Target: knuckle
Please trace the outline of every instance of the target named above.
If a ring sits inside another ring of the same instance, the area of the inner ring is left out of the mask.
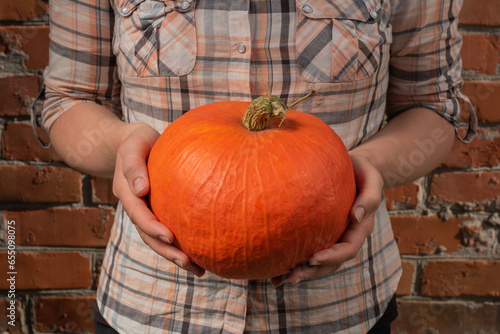
[[[123,172],[124,176],[128,179],[134,176],[135,175],[139,174],[141,167],[139,163],[138,163],[136,159],[127,159],[123,161]]]
[[[137,217],[136,210],[132,208],[129,208],[126,212],[129,218],[134,225],[138,226],[137,221]]]
[[[120,198],[120,190],[118,185],[116,181],[116,179],[114,179],[112,183],[112,192],[115,197]]]

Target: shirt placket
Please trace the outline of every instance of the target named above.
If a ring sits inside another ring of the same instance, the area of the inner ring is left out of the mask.
[[[230,54],[228,68],[228,77],[230,96],[230,100],[240,100],[249,99],[250,93],[250,62],[252,49],[251,40],[251,33],[248,9],[249,9],[249,0],[237,0],[230,2],[230,10],[228,16],[228,32],[230,43]]]

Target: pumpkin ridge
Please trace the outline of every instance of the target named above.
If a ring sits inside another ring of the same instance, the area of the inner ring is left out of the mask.
[[[266,222],[265,227],[265,238],[266,242],[265,244],[266,250],[266,254],[270,254],[271,253],[270,240],[270,235],[269,226]],[[264,193],[264,186],[262,180],[262,176],[259,168],[257,168],[257,174],[256,178],[259,182],[259,187],[262,194]],[[269,216],[269,211],[266,204],[267,202],[268,201],[264,201],[263,206],[263,208],[265,212],[264,216],[266,219],[267,222],[269,219],[268,214]],[[259,150],[257,153],[257,159],[256,163],[258,163],[262,160],[258,157],[262,154]],[[274,257],[271,261],[275,262]],[[272,164],[270,165],[274,167]]]
[[[209,154],[209,152],[207,149],[202,156],[197,159],[195,159],[196,163],[189,169],[188,174],[185,175],[185,182],[182,183],[182,187],[179,190],[180,203],[185,203],[184,198],[188,196],[186,196],[186,190],[191,179],[191,178],[196,172],[204,160],[203,158]],[[184,211],[184,210],[181,206],[180,210],[176,210],[177,212],[177,221],[175,222],[176,230],[174,234],[179,243],[181,243],[181,240],[185,240],[184,232],[183,229],[177,227],[180,221],[181,222],[183,218],[181,215]],[[194,142],[190,145],[196,146]],[[176,171],[180,171],[177,167]]]
[[[250,149],[247,149],[246,153],[245,166],[243,170],[243,175],[244,179],[243,182],[245,186],[244,189],[243,213],[244,224],[242,224],[243,232],[245,236],[243,251],[243,256],[247,265],[245,265],[245,276],[249,277],[248,268],[248,264],[250,260],[248,252],[249,243],[248,236],[248,211],[247,207],[248,199],[249,180],[248,175],[248,167],[249,161],[248,157],[250,154]],[[254,136],[247,136],[244,147],[249,147],[247,143]]]
[[[226,180],[229,175],[228,170],[233,166],[232,162],[235,160],[231,158],[228,159],[228,151],[233,158],[238,152],[239,146],[234,144],[232,138],[233,132],[222,132],[213,143],[212,147],[217,147],[218,152],[220,155],[217,160],[213,163],[212,175],[214,173],[223,177],[217,184],[217,189],[212,192],[217,194],[216,195],[211,202],[214,209],[218,206],[218,195],[222,192],[223,194],[227,185]],[[217,261],[221,260],[221,254],[217,253],[217,247],[214,247],[218,240],[217,241],[216,235],[221,232],[220,229],[212,229],[213,240],[212,247],[214,251],[213,264],[215,269],[218,266]],[[216,211],[214,211],[211,220],[211,224],[215,226],[217,218],[215,217]],[[228,160],[229,163],[223,164],[223,160]],[[200,184],[200,189],[206,185],[204,184]],[[211,147],[206,147],[209,152]],[[224,166],[226,168],[221,168],[220,166]],[[231,149],[234,145],[234,150]]]
[[[218,254],[216,252],[217,247],[216,246],[217,240],[216,236],[217,232],[216,223],[216,209],[218,202],[218,198],[221,191],[226,185],[226,180],[229,173],[228,172],[229,168],[233,166],[231,163],[226,164],[226,169],[222,173],[223,177],[218,188],[215,192],[214,198],[212,202],[213,206],[213,214],[211,219],[212,231],[213,238],[212,239],[212,245],[211,249],[212,253],[212,268],[217,268],[217,259],[221,256]],[[234,161],[233,158],[238,152],[239,146],[235,145],[230,141],[220,141],[228,144],[224,152],[228,152],[232,147],[233,149],[230,160],[230,162]],[[228,156],[222,153],[220,157],[215,166],[224,158]]]
[[[300,242],[301,238],[297,228],[294,228],[295,242],[296,245],[301,245],[302,249],[300,251],[298,247],[294,247],[295,253],[293,262],[292,266],[298,265],[297,260],[303,257],[299,254],[304,254],[304,248],[307,247],[306,243]],[[292,166],[295,170],[294,174],[297,176],[299,187],[302,192],[304,198],[306,199],[307,203],[309,203],[309,198],[306,193],[302,184],[300,176],[293,162],[294,160],[292,156],[288,154],[287,156],[291,162],[286,166],[289,168]],[[276,140],[277,145],[281,145],[283,148],[283,152],[290,152],[289,148],[285,146],[282,140]],[[306,205],[306,210],[304,213],[303,219],[307,222],[309,215],[309,204]],[[282,135],[285,136],[285,134]]]
[[[306,158],[310,160],[311,155],[314,156],[315,163],[321,164],[323,166],[322,170],[327,172],[329,176],[328,180],[330,184],[331,178],[331,169],[326,166],[323,160],[318,156],[317,152],[309,147],[309,145],[300,145],[301,150],[296,150],[300,153]],[[327,227],[325,224],[321,224],[321,231],[317,234],[318,238],[322,238],[326,235],[329,235],[326,232]],[[311,142],[312,138],[309,136],[304,136],[302,144],[305,144],[305,140]],[[317,190],[321,190],[323,188],[317,182],[313,182]],[[335,197],[336,193],[333,183],[330,187]],[[324,242],[317,243],[322,248],[326,248]],[[295,142],[291,144],[295,144],[297,148],[298,146]],[[310,256],[313,254],[309,254],[305,256]],[[321,145],[314,144],[320,147]],[[307,150],[307,156],[305,151],[305,150]],[[305,253],[303,249],[303,254]],[[308,198],[310,197],[305,196]]]

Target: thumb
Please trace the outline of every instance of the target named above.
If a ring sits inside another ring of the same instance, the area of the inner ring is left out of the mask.
[[[141,197],[146,195],[149,191],[149,180],[146,162],[153,145],[157,138],[157,136],[134,134],[130,134],[120,147],[118,151],[119,158],[122,164],[122,172],[130,187],[135,195]]]
[[[351,220],[360,223],[364,221],[376,211],[380,205],[382,198],[382,194],[384,183],[382,178],[379,172],[365,157],[351,156],[358,193],[358,195],[351,209],[350,216]]]

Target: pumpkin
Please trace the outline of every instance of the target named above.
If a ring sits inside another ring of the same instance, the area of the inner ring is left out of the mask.
[[[263,279],[281,275],[307,260],[312,254],[337,242],[347,227],[349,213],[356,194],[353,168],[347,151],[342,141],[328,125],[313,115],[288,109],[277,97],[268,94],[251,103],[229,101],[212,103],[190,110],[167,127],[153,147],[148,158],[148,168],[151,186],[149,196],[151,209],[161,223],[165,224],[175,235],[175,245],[183,251],[196,263],[205,269],[222,277],[244,279]]]

